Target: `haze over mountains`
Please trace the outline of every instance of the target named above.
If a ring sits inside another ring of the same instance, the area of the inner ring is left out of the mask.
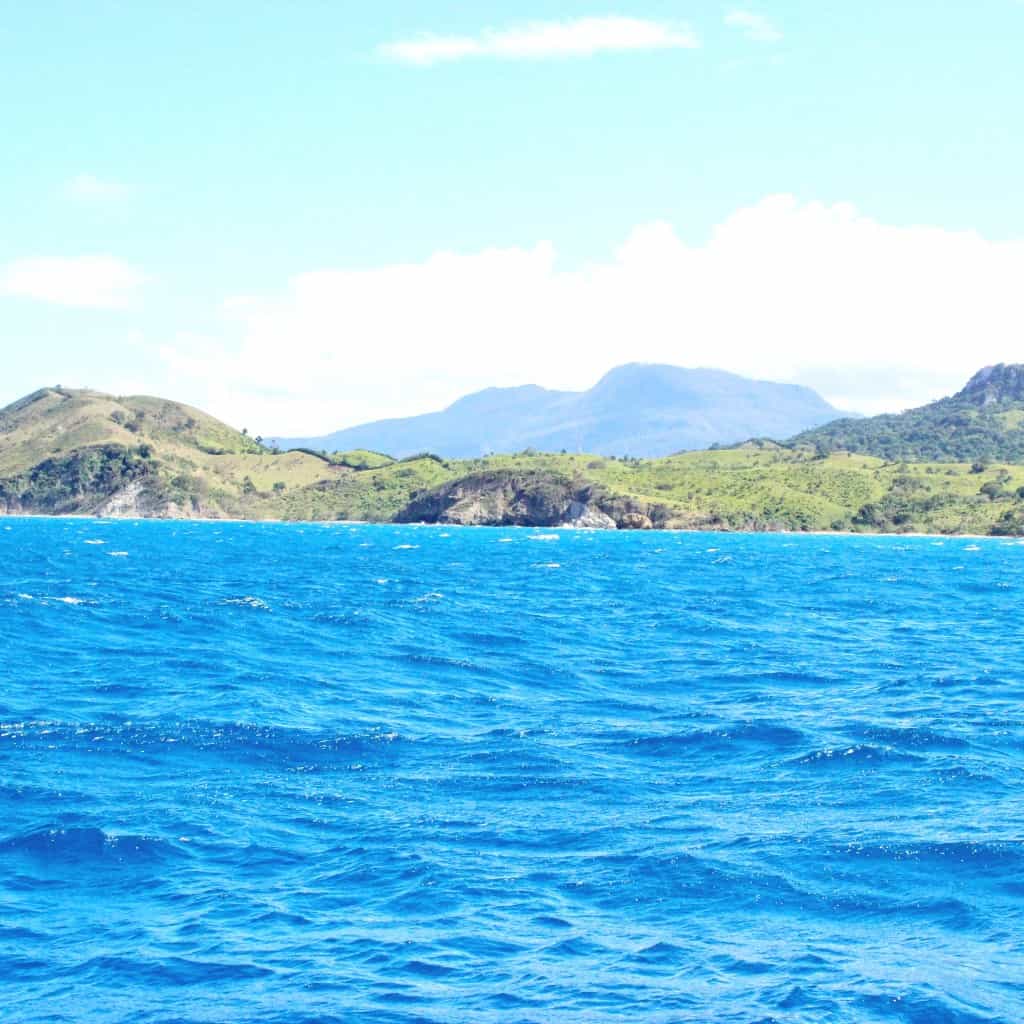
[[[667,365],[632,363],[612,369],[591,389],[581,392],[549,390],[535,385],[488,389],[465,396],[442,411],[417,416],[371,422],[319,437],[271,439],[282,448],[306,447],[319,450],[371,449],[401,458],[425,450],[450,458],[471,458],[494,452],[514,452],[528,449],[653,457],[759,437],[785,438],[845,415],[808,387],[749,379],[715,369],[686,369]]]

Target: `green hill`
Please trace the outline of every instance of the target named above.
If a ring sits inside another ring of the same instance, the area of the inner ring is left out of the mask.
[[[841,419],[796,435],[790,443],[809,445],[826,452],[841,450],[867,454],[890,460],[943,461],[969,461],[990,460],[1024,462],[1024,364],[1000,364],[980,370],[959,393],[907,412],[857,419]]]
[[[427,453],[397,461],[375,452],[275,451],[194,408],[157,398],[112,396],[93,392],[48,387],[0,410],[0,513],[319,520],[416,521],[463,523],[615,526],[621,528],[800,530],[1021,534],[1024,530],[1024,465],[994,461],[988,464],[888,459],[802,444],[786,447],[768,441],[648,460],[533,452],[449,462]]]
[[[115,397],[97,392],[56,387],[42,389],[0,410],[0,507],[12,511],[140,514],[145,515],[240,515],[256,508],[264,491],[273,496],[275,484],[299,488],[345,470],[328,466],[321,459],[300,452],[274,456],[257,441],[194,408],[176,402],[145,396]]]

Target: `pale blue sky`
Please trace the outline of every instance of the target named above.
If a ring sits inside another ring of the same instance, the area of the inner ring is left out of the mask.
[[[6,5],[0,16],[2,130],[0,296],[5,362],[0,403],[48,382],[168,394],[268,433],[318,431],[380,414],[422,411],[488,382],[586,386],[615,362],[648,357],[815,383],[831,398],[871,411],[933,397],[983,360],[1024,357],[1019,291],[1024,270],[1024,136],[1022,132],[1024,3],[1013,1],[871,3],[774,0],[770,3],[408,2],[41,2]],[[894,253],[891,270],[936,261],[903,285],[864,271]],[[826,284],[806,278],[816,250],[833,272]],[[428,260],[444,250],[465,261],[438,268]],[[624,269],[620,250],[630,237],[635,260]],[[943,324],[972,330],[960,346]],[[721,247],[708,246],[718,227],[731,224]],[[595,326],[595,304],[617,295]]]

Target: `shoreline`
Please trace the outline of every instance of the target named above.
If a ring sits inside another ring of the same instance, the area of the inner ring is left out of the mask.
[[[681,534],[735,536],[842,537],[950,540],[1024,541],[1024,536],[962,533],[889,532],[873,531],[674,529],[655,528],[638,530],[587,528],[564,526],[435,523],[426,522],[402,523],[361,520],[307,520],[268,518],[263,519],[220,517],[172,517],[104,516],[86,513],[0,513],[0,521],[11,519],[40,520],[70,520],[91,521],[99,523],[142,522],[225,524],[260,524],[294,526],[367,526],[460,529],[503,529],[561,531],[567,532],[622,535],[631,534]]]

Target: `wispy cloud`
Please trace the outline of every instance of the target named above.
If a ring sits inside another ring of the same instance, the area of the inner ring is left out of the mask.
[[[725,23],[744,32],[749,39],[759,42],[767,43],[778,42],[783,38],[783,34],[768,18],[763,15],[741,10],[737,10],[726,14]]]
[[[91,174],[81,174],[72,178],[63,185],[61,192],[67,198],[84,202],[100,202],[116,200],[126,197],[130,191],[129,186],[121,183],[101,179]]]
[[[148,276],[136,267],[109,256],[97,255],[72,258],[44,258],[19,260],[0,267],[0,293],[66,306],[99,309],[119,309],[129,307]]]
[[[415,39],[395,41],[381,45],[378,52],[389,59],[421,66],[470,58],[488,57],[502,59],[543,59],[590,56],[597,53],[672,49],[692,49],[700,45],[695,34],[687,24],[617,16],[579,18],[562,21],[533,22],[501,29],[486,29],[475,35],[467,36],[426,35]]]

